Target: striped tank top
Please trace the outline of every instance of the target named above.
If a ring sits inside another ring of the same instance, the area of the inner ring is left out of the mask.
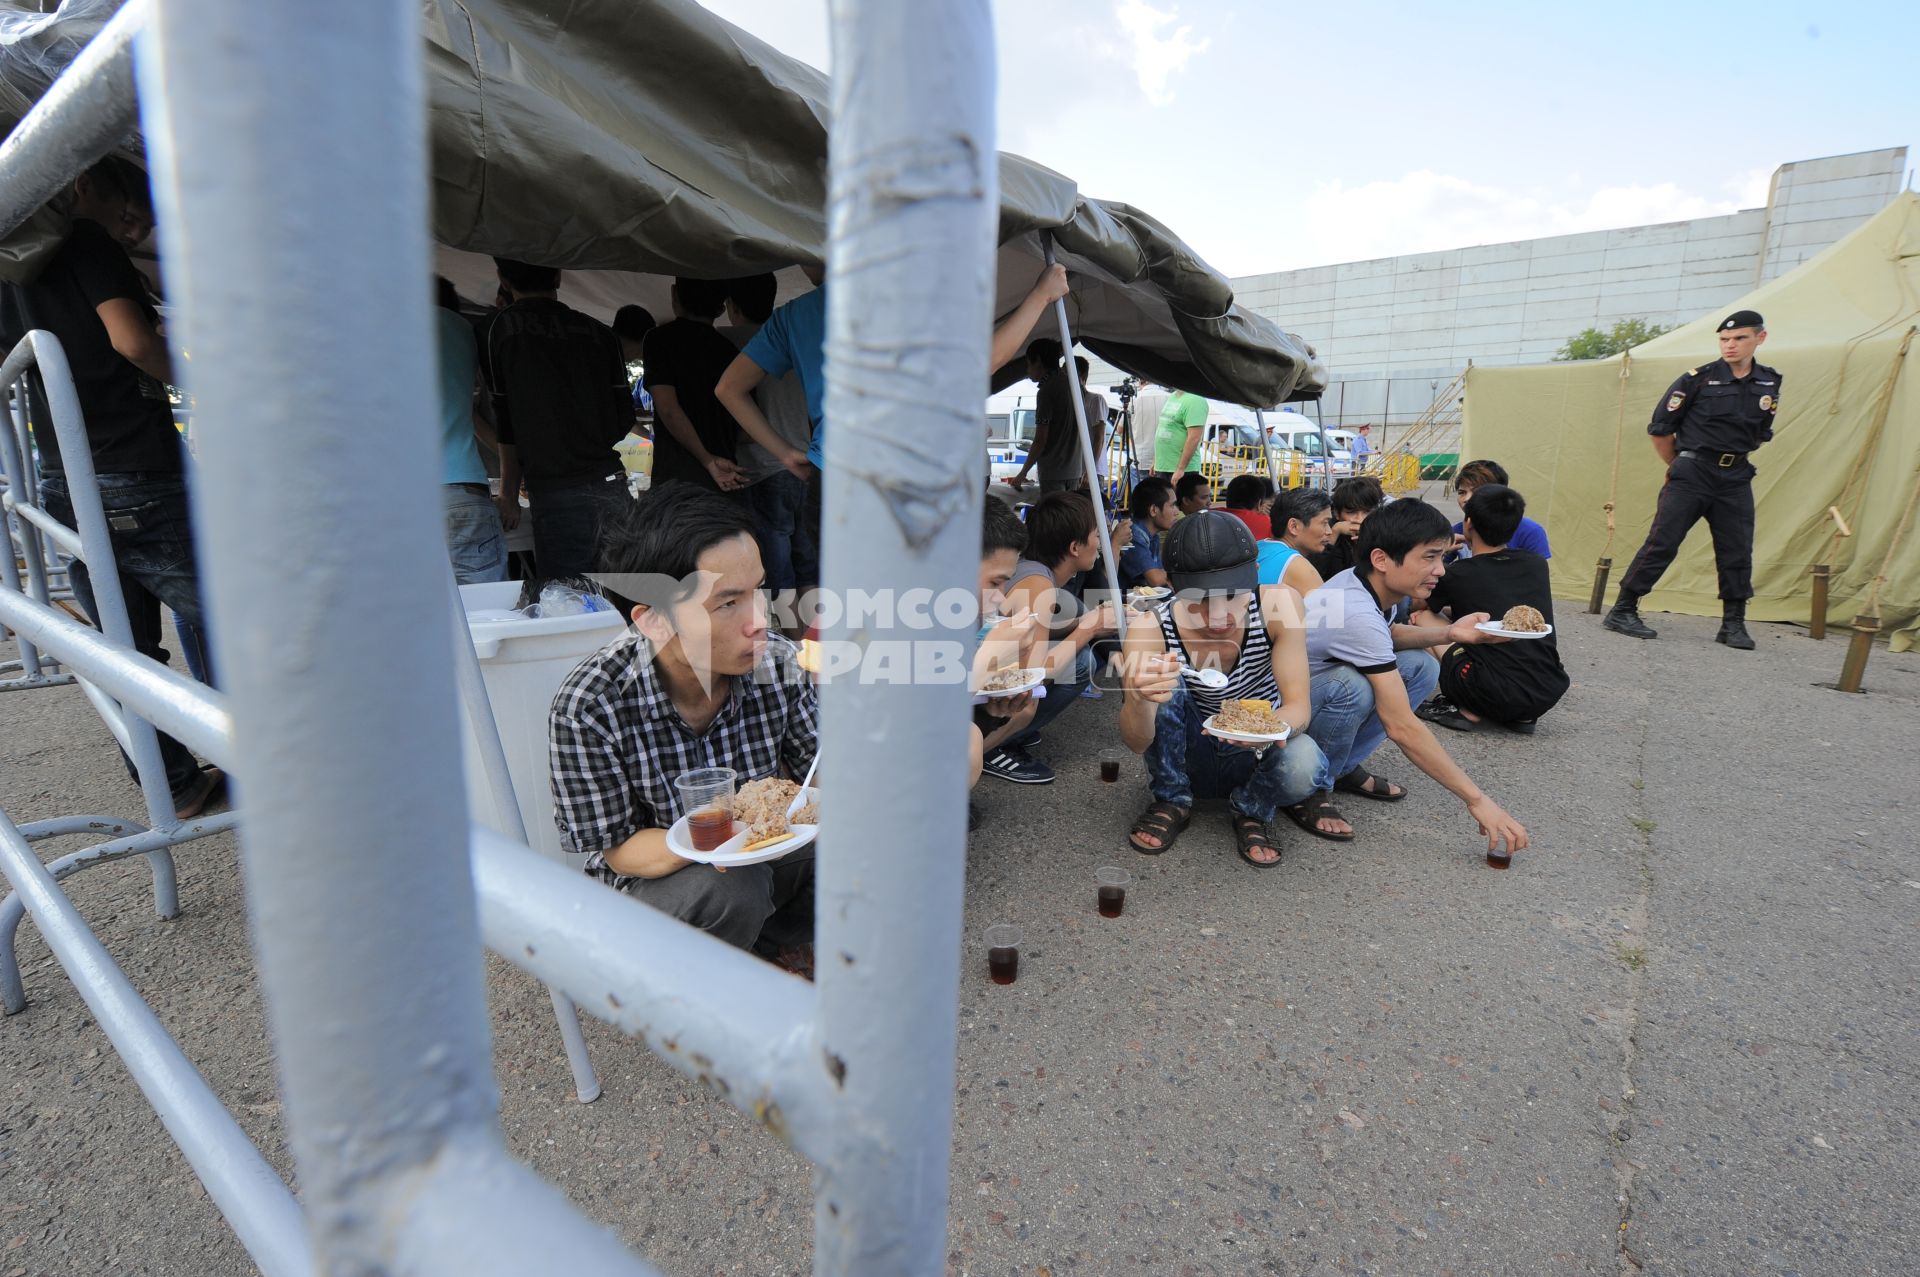
[[[1254,591],[1249,600],[1244,639],[1233,667],[1227,671],[1228,681],[1224,689],[1212,690],[1183,675],[1187,693],[1208,717],[1217,714],[1227,700],[1262,699],[1278,707],[1282,699],[1273,674],[1270,643],[1259,604],[1259,591]],[[1156,615],[1169,652],[1177,653],[1189,668],[1197,668],[1180,638],[1173,614],[1173,599],[1167,599],[1156,608]]]

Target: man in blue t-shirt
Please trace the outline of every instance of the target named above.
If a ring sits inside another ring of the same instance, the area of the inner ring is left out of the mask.
[[[1144,586],[1166,587],[1169,581],[1160,558],[1159,538],[1180,519],[1173,486],[1167,479],[1157,476],[1150,476],[1141,480],[1132,490],[1129,501],[1132,530],[1131,540],[1118,553],[1118,576],[1122,589]]]
[[[748,436],[778,459],[793,473],[817,488],[818,472],[823,462],[827,286],[822,269],[810,267],[805,272],[816,288],[778,307],[730,365],[716,387],[716,397]],[[811,441],[804,452],[787,443],[770,424],[753,399],[753,392],[766,378],[779,378],[794,372],[801,382],[812,427]]]
[[[1485,459],[1470,461],[1461,466],[1455,477],[1455,493],[1457,502],[1463,511],[1476,489],[1487,484],[1510,486],[1508,472],[1497,462]],[[1543,526],[1529,517],[1523,517],[1506,549],[1536,554],[1545,559],[1551,559],[1552,555],[1547,535]],[[1453,525],[1456,557],[1464,558],[1472,554],[1465,538],[1464,521]]]

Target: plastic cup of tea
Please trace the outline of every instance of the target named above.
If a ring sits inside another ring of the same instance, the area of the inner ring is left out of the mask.
[[[1111,783],[1118,781],[1122,760],[1122,753],[1116,749],[1102,750],[1099,760],[1101,781]]]
[[[687,814],[688,835],[694,849],[703,852],[715,851],[732,837],[733,825],[733,802],[738,774],[731,768],[699,768],[682,773],[674,782],[682,810]]]
[[[1511,867],[1512,859],[1511,848],[1502,842],[1489,848],[1486,854],[1486,862],[1489,867],[1496,870],[1505,870]]]
[[[1017,979],[1019,960],[1019,946],[1023,937],[1022,929],[1018,925],[1000,924],[988,928],[986,934],[990,979],[997,984],[1011,984]]]
[[[1103,866],[1096,870],[1097,898],[1098,911],[1102,917],[1113,918],[1121,916],[1124,909],[1126,891],[1131,881],[1129,872],[1117,866]]]

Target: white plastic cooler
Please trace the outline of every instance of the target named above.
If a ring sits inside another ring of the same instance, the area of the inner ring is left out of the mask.
[[[528,838],[533,848],[564,859],[554,821],[548,757],[548,716],[551,702],[561,683],[584,658],[620,636],[624,621],[616,611],[602,611],[555,618],[494,619],[515,606],[522,586],[519,581],[460,586],[460,594]],[[517,833],[502,819],[480,763],[471,723],[463,721],[463,757],[471,811],[474,819],[510,837]]]

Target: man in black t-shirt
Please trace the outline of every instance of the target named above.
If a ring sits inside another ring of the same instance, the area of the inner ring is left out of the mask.
[[[1418,712],[1424,720],[1459,731],[1474,731],[1487,721],[1530,735],[1538,718],[1556,705],[1571,684],[1558,656],[1556,636],[1449,648],[1442,658],[1438,697]],[[1486,484],[1476,489],[1464,508],[1464,530],[1472,556],[1450,565],[1426,602],[1427,609],[1460,617],[1483,612],[1498,621],[1517,605],[1534,608],[1549,627],[1553,624],[1549,562],[1538,554],[1508,547],[1526,511],[1522,496],[1506,485]]]
[[[77,178],[71,194],[69,234],[31,284],[7,286],[1,323],[11,343],[35,327],[58,338],[72,372],[134,644],[139,652],[162,662],[160,604],[175,612],[184,641],[202,643],[205,630],[181,446],[168,392],[172,371],[167,345],[158,330],[146,283],[126,251],[144,240],[152,228],[152,204],[145,173],[129,162],[110,156]],[[221,792],[225,779],[217,769],[202,768],[186,748],[163,733],[158,736],[178,819],[188,819],[204,810]],[[76,525],[65,463],[46,406],[46,395],[35,389],[33,435],[42,471],[41,500],[48,513],[69,526]],[[69,572],[76,597],[97,626],[102,623],[89,566],[76,559]]]
[[[735,491],[746,487],[745,476],[736,463],[737,424],[715,396],[715,386],[740,351],[713,327],[726,305],[728,283],[680,277],[671,288],[675,318],[648,333],[643,347],[644,387],[653,398],[656,417],[652,479],[654,488],[675,481],[691,482],[710,490]]]
[[[496,257],[500,282],[512,301],[489,321],[481,344],[483,376],[491,393],[501,458],[500,513],[504,527],[511,530],[520,521],[519,490],[524,479],[530,505],[536,565],[542,577],[578,576],[594,570],[601,522],[606,513],[629,496],[624,467],[614,446],[632,430],[634,410],[622,346],[612,329],[558,301],[561,271]]]

